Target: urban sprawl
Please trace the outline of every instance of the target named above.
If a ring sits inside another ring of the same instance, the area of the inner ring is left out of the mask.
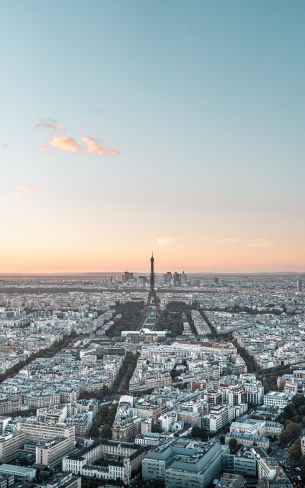
[[[305,487],[305,295],[302,288],[305,276],[288,274],[242,275],[187,275],[183,272],[155,274],[153,255],[150,261],[150,273],[141,275],[125,271],[122,275],[52,276],[21,277],[3,276],[0,282],[0,488],[59,488],[90,487],[241,488],[245,487],[274,488]]]

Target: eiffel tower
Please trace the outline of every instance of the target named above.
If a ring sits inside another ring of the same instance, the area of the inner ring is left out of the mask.
[[[150,286],[148,294],[147,302],[147,306],[154,306],[158,308],[159,308],[159,302],[156,294],[155,285],[155,280],[154,263],[154,259],[153,252],[150,260],[151,264],[150,279]]]

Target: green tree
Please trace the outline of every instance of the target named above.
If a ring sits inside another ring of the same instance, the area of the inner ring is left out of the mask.
[[[231,438],[229,441],[229,446],[230,452],[231,454],[236,452],[237,451],[238,443],[236,439],[235,438]]]
[[[281,391],[283,391],[284,390],[285,382],[282,378],[279,378],[277,381],[278,390]]]
[[[295,408],[292,404],[288,404],[284,409],[282,415],[283,418],[290,419],[291,421],[296,414],[297,413]]]
[[[305,414],[305,405],[301,405],[298,409],[298,414],[304,416]]]
[[[209,436],[207,432],[203,429],[199,427],[195,426],[192,429],[192,436],[195,437],[199,438],[203,441],[204,441],[208,440]]]
[[[290,422],[286,424],[286,427],[282,432],[280,436],[280,441],[284,443],[285,444],[287,444],[293,440],[296,435],[300,432],[301,425],[297,423],[291,422]]]
[[[290,457],[295,461],[299,461],[302,455],[301,450],[301,443],[300,439],[297,439],[288,450]]]
[[[303,396],[299,395],[295,395],[292,399],[291,402],[293,406],[297,409],[304,405],[305,405],[305,398]]]
[[[305,456],[302,456],[301,461],[301,479],[304,484],[305,484]]]

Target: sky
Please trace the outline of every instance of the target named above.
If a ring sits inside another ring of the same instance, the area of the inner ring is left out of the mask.
[[[0,123],[0,220],[0,273],[148,271],[151,251],[155,254],[156,271],[225,272],[305,271],[305,28],[305,4],[303,0],[230,0],[70,0],[0,1],[1,30]]]

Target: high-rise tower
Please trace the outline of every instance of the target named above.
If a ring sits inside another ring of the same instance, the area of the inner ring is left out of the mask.
[[[150,277],[150,285],[149,289],[147,302],[147,306],[153,305],[158,308],[158,301],[155,288],[155,281],[154,262],[154,258],[153,253],[150,260],[151,264]]]

